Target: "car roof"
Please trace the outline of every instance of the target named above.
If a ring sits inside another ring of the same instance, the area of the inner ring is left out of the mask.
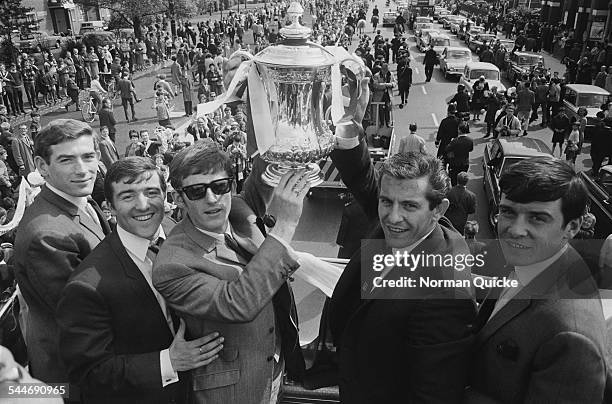
[[[382,15],[393,15],[397,16],[398,14],[397,12],[393,11],[390,11],[386,12]]]
[[[449,39],[451,38],[447,35],[438,31],[429,31],[431,37],[447,39],[451,40]]]
[[[452,46],[447,46],[446,49],[448,51],[459,51],[470,52],[471,54],[471,50],[470,49],[466,47]]]
[[[477,69],[481,69],[494,70],[499,72],[499,68],[493,64],[492,63],[484,62],[471,62],[466,65],[470,70]]]
[[[604,89],[601,88],[597,86],[592,85],[580,84],[567,84],[566,87],[575,91],[579,93],[590,93],[595,94],[610,95],[610,93]]]
[[[529,157],[545,156],[550,157],[552,156],[550,149],[542,140],[525,137],[506,139],[498,139],[498,140],[503,151],[504,156]]]

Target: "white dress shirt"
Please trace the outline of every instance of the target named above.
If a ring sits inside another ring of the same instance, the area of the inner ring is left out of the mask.
[[[151,241],[135,235],[125,230],[117,223],[117,233],[122,244],[125,248],[128,254],[143,275],[159,304],[162,312],[167,320],[170,330],[174,335],[174,330],[169,317],[165,301],[159,293],[154,287],[152,281],[152,269],[153,263],[147,256],[147,252]],[[178,381],[178,374],[173,368],[170,360],[169,349],[165,349],[160,352],[160,363],[162,386],[164,387]],[[162,227],[160,225],[157,236],[165,239],[166,237]]]
[[[560,256],[567,250],[568,246],[567,244],[556,253],[550,257],[542,261],[525,266],[516,266],[514,272],[510,277],[517,280],[520,284],[516,287],[505,287],[497,301],[489,319],[489,320],[503,308],[506,304],[539,275],[551,265],[560,258]]]

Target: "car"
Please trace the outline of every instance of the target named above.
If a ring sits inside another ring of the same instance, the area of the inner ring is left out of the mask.
[[[439,33],[434,33],[430,32],[429,35],[430,36],[429,45],[433,46],[434,51],[438,54],[436,55],[441,56],[445,48],[449,47],[451,44],[450,37],[447,35]]]
[[[395,24],[396,19],[399,14],[398,13],[394,11],[389,11],[391,12],[387,12],[383,13],[382,22],[382,26],[394,26]]]
[[[446,47],[442,53],[440,60],[440,70],[446,79],[450,76],[461,76],[465,68],[466,64],[473,61],[471,52],[468,48],[462,47]]]
[[[19,39],[15,42],[20,51],[27,53],[35,53],[41,50],[51,49],[55,48],[56,49],[60,48],[61,45],[67,38],[57,35],[49,35],[43,32],[33,31],[23,32],[19,35]]]
[[[471,37],[477,34],[485,32],[484,31],[484,27],[478,26],[473,26],[475,25],[471,26],[469,31],[465,31],[465,30],[459,32],[458,34],[458,38],[460,39],[464,39],[464,41],[467,45],[469,42]]]
[[[459,15],[449,15],[444,19],[443,24],[443,28],[448,29],[450,29],[450,25],[455,22],[458,23],[462,20],[467,20],[467,17],[466,17]]]
[[[496,231],[498,209],[500,198],[499,180],[502,174],[507,171],[509,167],[518,162],[527,159],[535,157],[548,157],[553,158],[552,154],[549,148],[542,140],[533,138],[523,137],[512,137],[508,138],[498,138],[485,145],[482,163],[483,169],[483,184],[488,204],[488,221],[493,230]]]
[[[451,22],[449,28],[450,32],[458,35],[461,30],[461,25],[465,26],[467,22],[467,18],[466,20],[456,20]]]
[[[99,20],[95,20],[91,21],[86,21],[82,22],[80,27],[79,34],[81,36],[88,32],[101,31],[107,30],[108,26],[105,21]]]
[[[472,36],[467,46],[478,55],[485,45],[488,46],[495,42],[496,38],[495,34],[484,33],[480,33]]]
[[[432,17],[424,16],[420,16],[415,18],[415,23],[432,23],[434,22]]]
[[[436,6],[434,10],[434,13],[433,18],[437,20],[439,20],[441,16],[443,16],[451,13],[450,12],[450,11],[443,7]]]
[[[545,67],[543,56],[538,53],[528,52],[515,52],[513,53],[509,53],[509,58],[506,64],[506,74],[509,81],[513,83],[524,75],[532,72],[534,68],[538,67],[541,62],[541,67]]]
[[[610,101],[610,93],[604,89],[594,85],[576,84],[567,84],[565,90],[563,101],[567,115],[571,120],[578,119],[578,109],[584,106],[587,110],[587,126],[585,132],[585,139],[590,139],[593,130],[597,112],[601,110],[601,105]]]
[[[416,38],[416,43],[417,49],[418,49],[423,52],[428,48],[431,42],[432,37],[440,34],[439,30],[433,29],[426,29],[422,31],[422,35]]]
[[[414,26],[415,37],[419,37],[422,35],[422,31],[425,30],[429,29],[430,30],[434,29],[434,25],[431,23],[415,23]]]
[[[585,184],[589,198],[589,212],[595,216],[596,220],[594,231],[594,239],[605,239],[608,235],[612,234],[612,165],[607,165],[600,168],[599,177],[592,177],[590,172],[580,172],[579,175]]]
[[[467,91],[471,95],[473,92],[473,84],[482,76],[484,76],[489,88],[496,87],[501,94],[507,90],[501,81],[500,71],[494,64],[483,62],[471,62],[466,64],[462,75],[459,82],[464,85]]]
[[[439,16],[438,19],[438,23],[442,25],[444,28],[444,25],[447,20],[447,18],[451,16],[453,14],[449,13],[448,14],[444,14]]]

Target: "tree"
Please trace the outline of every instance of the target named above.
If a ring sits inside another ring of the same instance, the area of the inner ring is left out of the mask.
[[[27,20],[26,14],[34,9],[33,8],[25,7],[21,4],[21,0],[2,0],[0,3],[0,37],[3,44],[1,53],[4,57],[6,61],[16,62],[17,54],[17,49],[13,41],[14,31],[20,32],[29,30],[29,22]]]
[[[172,20],[179,19],[185,19],[195,15],[196,8],[193,0],[73,0],[84,7],[94,7],[105,8],[111,11],[118,20],[123,20],[134,29],[134,33],[137,38],[142,38],[142,26],[148,17],[159,15],[166,16]]]

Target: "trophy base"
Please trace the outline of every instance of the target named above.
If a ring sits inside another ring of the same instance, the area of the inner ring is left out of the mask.
[[[280,179],[283,175],[291,170],[298,170],[298,167],[294,168],[289,168],[281,166],[277,164],[269,164],[266,169],[262,176],[262,180],[268,185],[274,187],[278,186]],[[319,185],[324,181],[320,173],[321,171],[319,164],[311,163],[307,165],[308,172],[307,170],[308,180],[309,186],[312,187]]]

